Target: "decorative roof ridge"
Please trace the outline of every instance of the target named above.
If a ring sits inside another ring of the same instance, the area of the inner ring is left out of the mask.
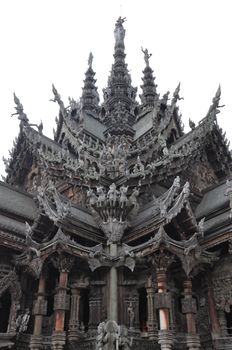
[[[25,197],[30,197],[32,199],[35,197],[30,193],[26,191],[25,191],[22,189],[20,189],[8,183],[4,182],[0,180],[0,186],[6,187],[15,192],[17,192],[21,194],[27,196]]]

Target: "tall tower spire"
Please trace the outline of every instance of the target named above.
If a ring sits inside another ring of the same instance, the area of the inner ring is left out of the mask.
[[[111,112],[115,109],[119,102],[123,104],[128,112],[134,114],[134,109],[137,104],[135,100],[136,96],[137,89],[131,86],[131,78],[127,68],[127,64],[125,62],[125,56],[126,58],[124,41],[125,35],[125,30],[122,24],[125,22],[125,18],[118,17],[120,18],[116,21],[114,33],[115,38],[114,55],[114,64],[113,62],[111,73],[108,79],[108,84],[107,88],[103,90],[104,94],[104,102],[103,107],[106,113]]]
[[[88,68],[85,74],[84,86],[83,88],[81,100],[83,109],[92,111],[97,112],[98,112],[99,108],[99,95],[97,89],[95,85],[96,81],[96,79],[94,79],[95,73],[92,68],[93,56],[92,52],[89,54],[88,63]]]
[[[149,62],[149,58],[153,55],[148,53],[148,49],[145,49],[141,48],[143,53],[144,53],[144,60],[146,65],[144,70],[143,71],[144,76],[142,77],[143,84],[141,85],[142,93],[140,96],[141,101],[143,106],[146,107],[154,107],[154,104],[158,95],[156,91],[157,84],[156,86],[155,82],[154,84],[155,78],[153,75],[153,71],[150,66]]]

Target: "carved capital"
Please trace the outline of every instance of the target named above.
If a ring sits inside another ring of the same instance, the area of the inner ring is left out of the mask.
[[[175,256],[171,253],[167,251],[162,250],[155,252],[152,256],[152,257],[151,261],[153,266],[158,270],[167,270],[170,265],[175,261]]]
[[[55,268],[56,268],[61,272],[69,272],[71,269],[73,265],[75,258],[69,255],[61,254],[60,254],[56,256],[51,258],[51,260]]]

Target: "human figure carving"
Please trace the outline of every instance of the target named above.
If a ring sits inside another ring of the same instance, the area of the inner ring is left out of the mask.
[[[116,204],[117,197],[118,191],[117,191],[115,183],[113,183],[109,186],[109,190],[107,196],[111,207],[115,206]]]
[[[127,310],[129,321],[129,328],[131,328],[129,329],[134,328],[135,315],[133,305],[131,301],[128,306]]]
[[[105,328],[106,334],[103,340],[104,345],[105,344],[103,348],[105,350],[119,350],[119,341],[118,326],[116,322],[114,321],[108,321],[106,324]]]
[[[144,54],[144,60],[146,64],[147,68],[149,65],[149,58],[153,55],[150,53],[149,55],[147,47],[146,49],[143,49],[141,46],[141,49]]]
[[[29,309],[27,308],[24,314],[19,315],[16,321],[16,326],[18,330],[19,333],[22,333],[26,331],[28,326],[28,324],[30,317]]]
[[[128,186],[126,186],[122,185],[120,188],[120,198],[119,203],[120,201],[120,207],[123,208],[125,207],[128,200],[127,201],[127,196],[126,196],[128,188]]]

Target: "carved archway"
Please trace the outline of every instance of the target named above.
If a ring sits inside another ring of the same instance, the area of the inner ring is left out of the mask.
[[[7,332],[16,332],[16,325],[17,311],[19,310],[20,306],[20,300],[22,296],[22,292],[20,284],[18,280],[18,277],[14,269],[13,271],[11,271],[0,280],[0,297],[8,290],[10,294],[11,298],[11,305],[9,319],[8,327]]]

